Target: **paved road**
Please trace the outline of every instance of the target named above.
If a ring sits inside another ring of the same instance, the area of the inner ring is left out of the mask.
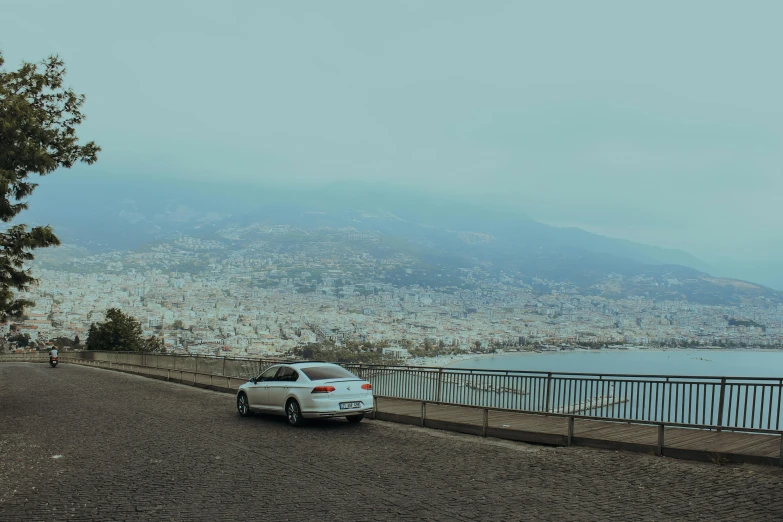
[[[297,429],[289,427],[283,420],[267,417],[240,418],[234,410],[234,396],[103,370],[64,364],[54,370],[43,364],[0,364],[0,521],[10,520],[373,520],[423,519],[444,520],[781,520],[783,516],[783,470],[772,467],[729,467],[583,448],[552,448],[478,438],[374,421],[353,425],[333,419]]]

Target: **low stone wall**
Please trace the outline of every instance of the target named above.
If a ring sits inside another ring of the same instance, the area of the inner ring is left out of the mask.
[[[49,358],[48,354],[44,353],[39,354],[0,354],[0,362],[48,362]]]

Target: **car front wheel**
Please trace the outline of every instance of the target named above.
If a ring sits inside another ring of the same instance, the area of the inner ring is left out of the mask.
[[[301,426],[304,422],[298,402],[294,399],[290,399],[287,403],[285,409],[287,418],[290,425],[295,426]]]
[[[249,405],[247,397],[245,393],[240,393],[237,398],[237,409],[240,415],[244,417],[249,415]]]
[[[355,415],[347,416],[346,418],[348,422],[353,423],[358,423],[362,421],[364,417],[364,414],[357,414],[359,415]]]

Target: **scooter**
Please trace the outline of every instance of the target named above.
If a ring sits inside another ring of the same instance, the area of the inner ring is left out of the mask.
[[[58,357],[56,356],[50,356],[50,360],[49,362],[51,367],[56,367],[58,363]]]

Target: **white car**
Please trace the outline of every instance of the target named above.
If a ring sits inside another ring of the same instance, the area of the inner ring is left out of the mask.
[[[245,416],[255,412],[285,415],[292,426],[299,426],[308,418],[344,417],[350,422],[356,423],[361,421],[366,413],[373,411],[373,396],[371,383],[359,378],[339,365],[320,362],[300,362],[275,365],[267,369],[260,375],[241,385],[237,394],[237,409],[240,415]]]

